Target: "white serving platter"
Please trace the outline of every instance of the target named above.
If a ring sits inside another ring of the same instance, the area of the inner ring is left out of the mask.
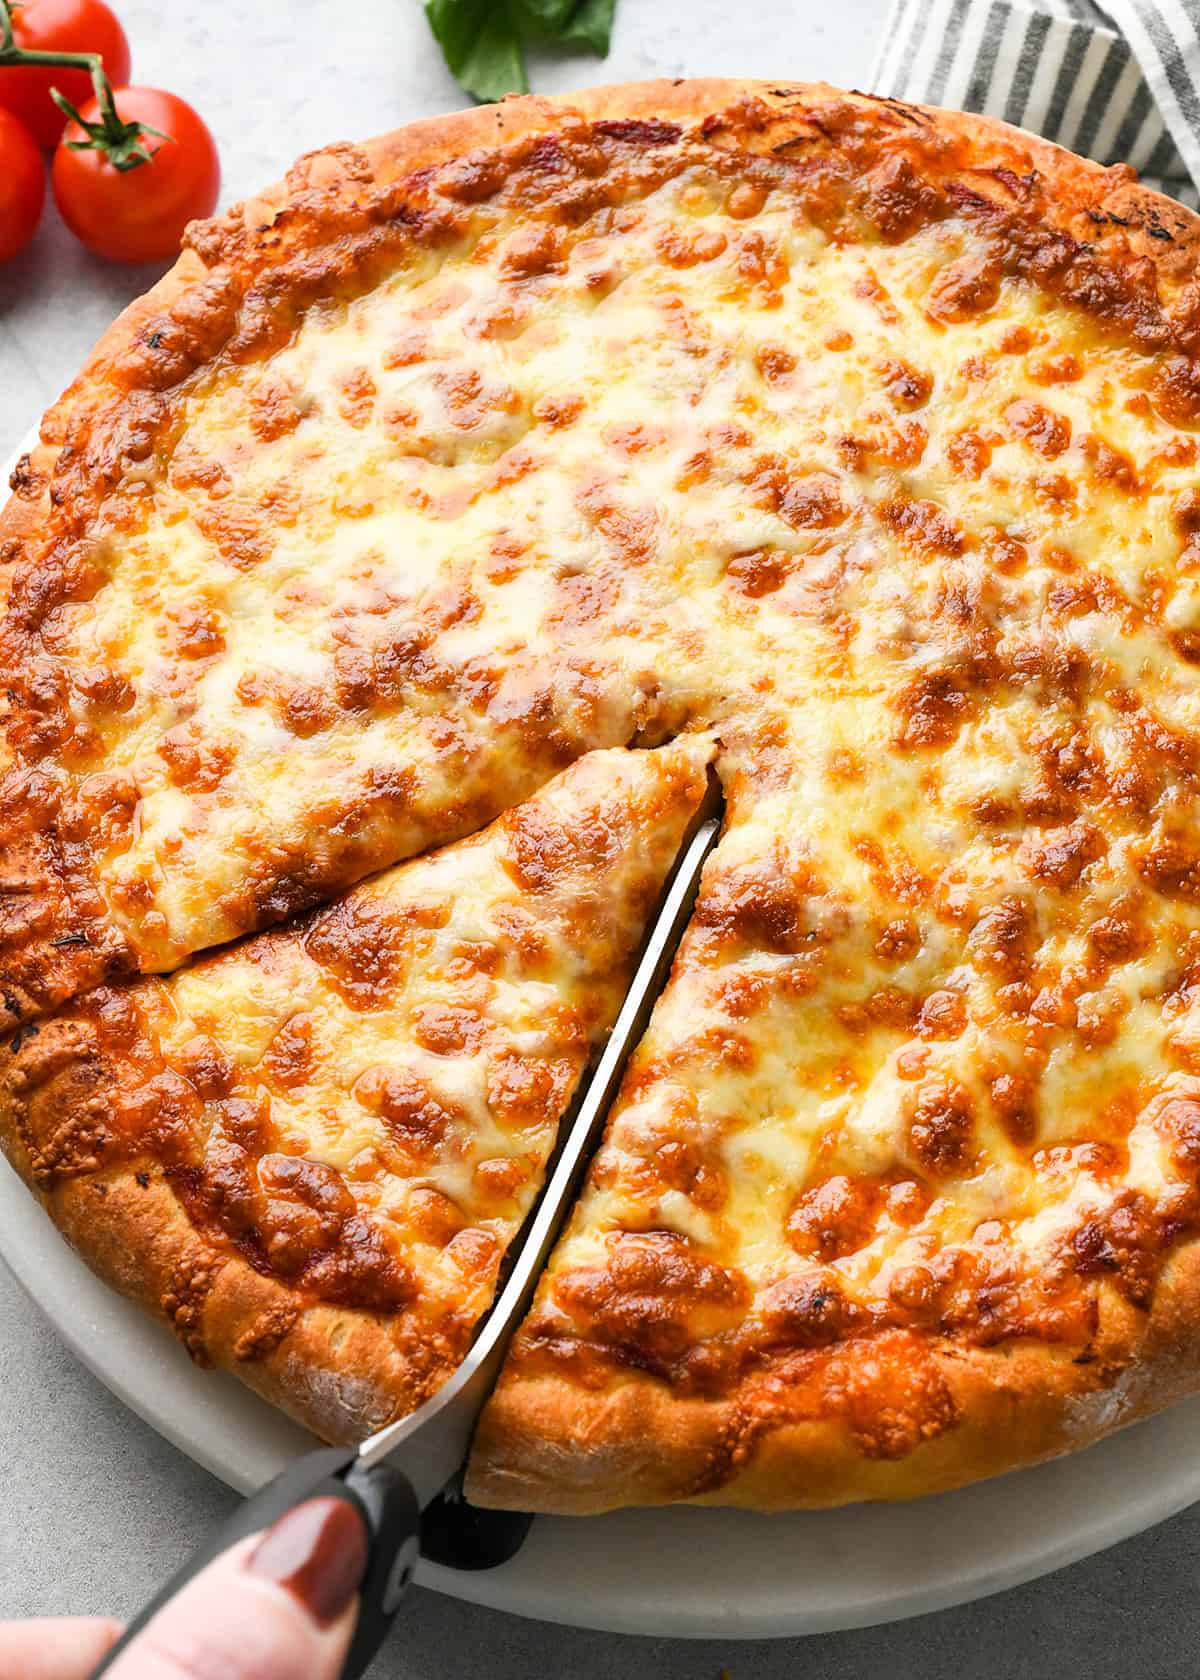
[[[1036,1578],[1140,1532],[1200,1499],[1200,1400],[1188,1402],[1082,1453],[960,1491],[902,1505],[863,1505],[833,1511],[769,1516],[685,1508],[622,1512],[598,1519],[539,1519],[519,1556],[498,1570],[469,1575],[422,1562],[416,1576],[423,1585],[468,1601],[543,1620],[621,1632],[683,1637],[779,1637],[838,1630],[895,1620],[962,1603]],[[226,1375],[197,1370],[171,1334],[101,1284],[63,1240],[6,1163],[0,1162],[0,1255],[69,1347],[113,1393],[172,1443],[236,1490],[248,1493],[313,1444],[311,1437]]]

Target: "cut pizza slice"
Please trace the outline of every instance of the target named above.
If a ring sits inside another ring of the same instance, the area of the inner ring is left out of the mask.
[[[552,1259],[478,1430],[466,1491],[478,1503],[569,1513],[682,1500],[777,1509],[933,1492],[1083,1445],[1193,1390],[1200,1379],[1200,905],[1179,864],[1149,863],[1142,817],[1114,801],[1126,747],[1103,688],[1078,701],[1068,739],[1089,743],[1090,779],[1072,778],[1073,820],[1012,833],[1000,817],[978,823],[978,788],[1011,785],[1032,800],[1059,724],[1033,693],[1019,693],[962,729],[953,756],[890,749],[873,707],[815,704],[788,721],[789,777],[778,770],[779,727],[741,742],[742,772],[672,976],[630,1067],[580,1204]],[[1172,786],[1169,740],[1142,749],[1137,772],[1152,787]]]
[[[560,1121],[588,1058],[617,1013],[647,921],[705,788],[710,742],[693,736],[659,749],[592,752],[479,835],[386,872],[309,918],[218,952],[171,977],[94,990],[52,1021],[19,1029],[0,1068],[0,1135],[8,1156],[85,1258],[106,1280],[166,1318],[197,1360],[228,1368],[329,1440],[358,1439],[425,1400],[464,1355],[477,1319],[490,1303],[503,1253],[537,1195]]]

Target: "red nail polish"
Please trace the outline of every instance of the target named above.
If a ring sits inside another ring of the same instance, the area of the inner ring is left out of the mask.
[[[330,1497],[311,1500],[286,1513],[263,1536],[245,1564],[248,1572],[286,1587],[321,1625],[335,1621],[351,1602],[361,1582],[368,1559],[368,1542],[365,1527],[357,1512],[343,1500]]]

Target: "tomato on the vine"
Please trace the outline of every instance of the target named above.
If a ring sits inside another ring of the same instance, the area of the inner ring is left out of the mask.
[[[112,83],[127,83],[132,60],[123,27],[104,0],[21,0],[12,7],[13,36],[16,47],[40,51],[95,53],[101,56],[106,74]],[[49,95],[54,86],[77,106],[92,96],[92,85],[88,70],[69,66],[14,65],[0,67],[0,105],[17,115],[43,147],[55,147],[66,120]]]
[[[0,155],[5,165],[0,171],[0,262],[5,261],[29,244],[38,225],[45,199],[45,169],[41,152],[29,130],[11,113],[0,106]]]
[[[78,111],[87,131],[74,121],[67,124],[52,161],[52,185],[59,209],[70,230],[95,253],[115,261],[147,263],[176,255],[185,225],[193,219],[210,215],[216,204],[220,179],[219,159],[212,134],[193,108],[175,95],[146,87],[115,88],[114,105],[124,125],[145,124],[144,133],[110,155],[91,131],[101,124],[101,110],[94,98]]]

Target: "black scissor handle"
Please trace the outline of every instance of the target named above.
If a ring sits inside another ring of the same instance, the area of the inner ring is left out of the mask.
[[[351,1504],[368,1533],[368,1562],[361,1586],[358,1622],[343,1670],[343,1680],[358,1680],[386,1635],[413,1572],[419,1554],[421,1517],[417,1498],[406,1476],[385,1462],[370,1469],[360,1468],[356,1449],[319,1449],[299,1460],[247,1500],[201,1546],[142,1611],[94,1671],[93,1680],[99,1680],[153,1617],[210,1563],[240,1540],[270,1527],[289,1510],[314,1498],[333,1497]]]

